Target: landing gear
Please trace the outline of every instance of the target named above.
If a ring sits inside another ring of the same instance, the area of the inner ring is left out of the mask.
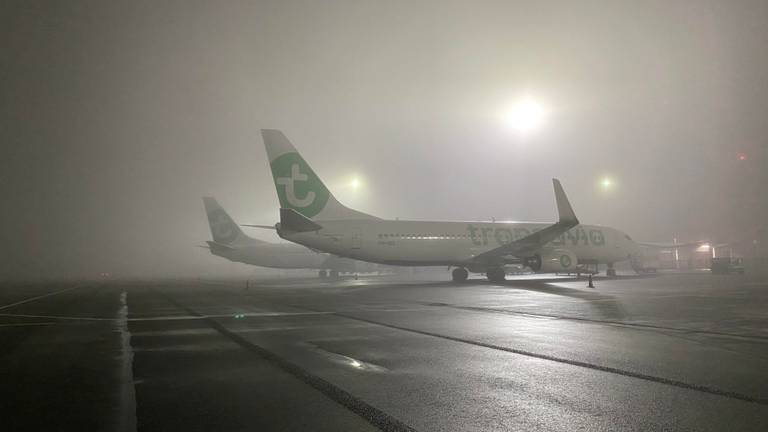
[[[462,268],[457,268],[452,271],[452,278],[454,282],[463,282],[467,280],[468,276],[468,272],[466,269]]]
[[[327,273],[326,270],[320,270],[318,274],[319,277],[321,278],[325,278],[327,277]]]
[[[339,276],[339,272],[335,270],[331,270],[329,274],[330,277],[333,278],[338,278]]]
[[[608,263],[607,266],[606,275],[609,277],[615,277],[616,275],[616,271],[613,266],[613,263]]]
[[[495,267],[497,268],[492,268],[488,270],[486,274],[489,281],[499,283],[504,281],[506,275],[504,270],[500,267]]]

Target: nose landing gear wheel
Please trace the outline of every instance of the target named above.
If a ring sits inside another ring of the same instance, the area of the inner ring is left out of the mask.
[[[452,278],[454,282],[463,282],[467,280],[468,276],[468,272],[466,269],[462,268],[457,268],[452,271]]]
[[[496,268],[492,268],[487,271],[487,276],[488,280],[492,282],[499,283],[504,281],[506,276],[505,272],[502,268],[498,267]]]

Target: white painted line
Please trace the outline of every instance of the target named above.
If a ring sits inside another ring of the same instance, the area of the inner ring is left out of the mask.
[[[135,432],[137,429],[136,406],[135,392],[133,375],[132,371],[133,353],[130,343],[131,335],[128,328],[128,317],[127,294],[124,290],[120,296],[121,307],[118,311],[115,324],[121,336],[121,360],[122,358],[121,371],[122,380],[121,382],[120,415],[118,431],[123,432]]]
[[[200,316],[184,315],[162,316],[138,318],[126,318],[125,322],[162,321],[189,320],[202,320],[212,318],[233,318],[238,314],[240,318],[253,317],[269,317],[292,316],[333,315],[336,312],[258,312],[256,313],[233,313],[205,315]],[[25,314],[6,314],[0,313],[0,317],[9,317],[32,318],[50,319],[80,321],[119,321],[121,318],[89,317],[47,315]]]
[[[4,324],[0,324],[0,327],[16,327],[33,326],[37,326],[50,325],[57,324],[54,322],[34,322],[32,323],[18,323]]]
[[[80,285],[76,285],[76,286],[46,294],[30,298],[20,301],[6,305],[0,306],[0,310],[35,301],[44,298],[52,296],[73,290],[80,287]]]
[[[86,321],[115,321],[115,318],[84,317],[70,316],[43,315],[28,314],[0,314],[0,317],[9,317],[32,318],[52,319],[61,320]]]
[[[269,317],[294,316],[330,315],[335,312],[256,312],[252,313],[244,312],[242,313],[215,314],[196,316],[185,315],[175,316],[163,316],[155,317],[133,318],[127,320],[131,322],[138,321],[156,321],[189,320],[196,320],[214,318],[235,318],[236,314],[238,318],[257,317]]]

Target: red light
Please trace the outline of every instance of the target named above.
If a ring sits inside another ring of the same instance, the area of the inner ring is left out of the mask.
[[[747,155],[744,153],[739,153],[738,152],[737,157],[739,161],[743,161],[747,160]]]

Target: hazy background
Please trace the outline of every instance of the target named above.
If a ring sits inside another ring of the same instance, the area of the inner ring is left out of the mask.
[[[380,216],[422,219],[481,219],[554,220],[555,212],[550,177],[560,177],[582,222],[616,226],[646,241],[751,236],[768,218],[768,1],[751,1],[421,1],[98,2],[0,2],[0,189],[2,193],[0,277],[92,275],[105,270],[118,275],[190,275],[251,271],[248,267],[225,262],[196,247],[210,237],[199,197],[211,193],[242,223],[275,223],[277,203],[258,129],[281,128],[343,202]],[[550,113],[539,130],[520,136],[499,120],[503,110],[526,95],[548,107]],[[606,192],[598,182],[607,175],[616,183]],[[364,183],[356,192],[348,186],[354,175]],[[273,232],[254,232],[262,239],[274,239]]]

